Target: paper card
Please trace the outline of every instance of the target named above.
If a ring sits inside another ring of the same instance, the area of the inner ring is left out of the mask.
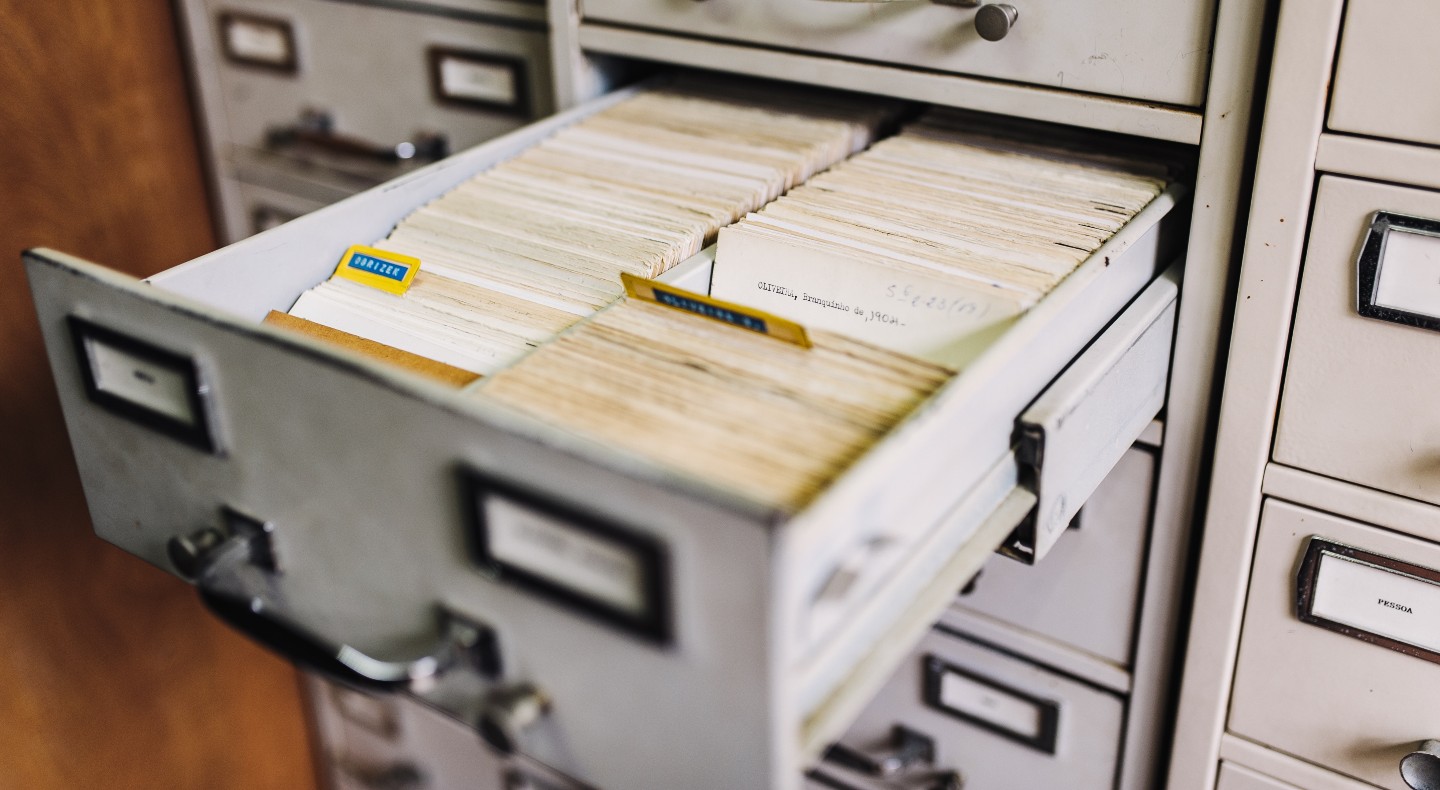
[[[732,227],[721,230],[711,287],[712,297],[750,305],[817,329],[826,329],[955,369],[968,363],[994,340],[1025,308],[1012,295],[961,281],[919,273],[853,255],[816,249],[785,239]]]

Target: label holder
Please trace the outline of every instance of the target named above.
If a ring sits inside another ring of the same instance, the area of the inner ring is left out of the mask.
[[[89,400],[110,412],[208,453],[218,454],[218,447],[210,425],[209,390],[194,359],[71,315],[67,318],[82,378]],[[96,369],[98,363],[91,351],[92,343],[161,368],[182,377],[190,417],[188,421],[171,416],[105,388]]]
[[[299,63],[294,25],[291,20],[246,12],[224,11],[218,15],[217,21],[220,43],[225,60],[235,65],[266,70],[284,76],[297,76],[299,69]],[[232,38],[232,30],[238,25],[247,25],[258,28],[264,28],[281,37],[284,43],[284,55],[278,59],[262,58],[236,51]]]
[[[494,53],[441,46],[430,46],[426,52],[431,92],[433,99],[440,104],[463,108],[494,111],[525,118],[531,117],[532,104],[527,77],[528,64],[523,58]],[[485,67],[497,67],[508,70],[513,92],[508,100],[493,100],[456,93],[448,88],[444,76],[444,67],[449,62],[457,62]]]
[[[1356,309],[1361,316],[1432,331],[1440,331],[1440,316],[1414,312],[1377,304],[1376,300],[1379,289],[1387,243],[1392,233],[1397,232],[1440,238],[1440,221],[1385,211],[1375,211],[1356,263]]]
[[[668,575],[669,560],[663,545],[653,537],[630,530],[604,518],[532,491],[464,467],[460,470],[465,511],[469,521],[469,538],[472,560],[490,578],[522,589],[583,615],[660,645],[669,645],[673,640]],[[544,577],[497,556],[493,550],[486,504],[493,498],[551,520],[558,520],[583,539],[595,540],[624,552],[636,562],[640,570],[640,592],[644,605],[639,613],[627,611],[575,588]]]
[[[1326,555],[1366,565],[1375,570],[1401,575],[1440,586],[1440,571],[1435,570],[1325,539],[1319,536],[1310,536],[1297,576],[1296,614],[1300,621],[1349,637],[1434,663],[1440,664],[1440,653],[1314,614],[1313,609],[1321,561]]]
[[[946,661],[934,655],[927,655],[924,660],[923,700],[928,707],[971,724],[986,731],[1050,755],[1056,754],[1060,708],[1057,703],[1034,696]],[[942,699],[942,683],[946,675],[957,675],[973,683],[984,686],[1034,707],[1039,715],[1037,734],[1032,737],[949,705]]]

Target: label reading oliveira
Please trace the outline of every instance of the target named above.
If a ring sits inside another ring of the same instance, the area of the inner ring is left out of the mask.
[[[762,319],[740,312],[706,303],[693,298],[683,296],[655,287],[653,293],[656,301],[661,304],[690,312],[760,333],[768,333],[766,322]]]
[[[811,346],[807,332],[803,326],[775,315],[740,304],[714,299],[708,296],[628,274],[622,274],[622,279],[629,297],[669,307],[807,348]]]

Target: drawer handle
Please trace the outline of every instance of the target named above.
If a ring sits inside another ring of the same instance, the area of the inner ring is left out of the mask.
[[[484,702],[476,727],[483,740],[502,754],[513,754],[523,732],[538,722],[549,709],[550,700],[542,691],[527,682],[494,690]]]
[[[1403,780],[1411,790],[1440,790],[1440,740],[1433,739],[1422,742],[1417,749],[1401,759],[1399,769]]]
[[[416,135],[414,141],[403,141],[394,145],[380,144],[335,131],[333,118],[327,111],[305,110],[296,124],[268,129],[265,142],[272,151],[298,146],[308,147],[329,153],[392,164],[407,160],[426,161],[438,161],[449,154],[448,140],[443,134],[423,133]]]
[[[981,7],[975,14],[974,23],[976,30],[980,37],[988,41],[1000,41],[1006,37],[1018,20],[1018,11],[1013,5],[1005,4],[988,4]]]
[[[932,738],[897,723],[892,729],[888,753],[873,755],[840,743],[833,744],[825,753],[823,759],[865,775],[878,778],[887,778],[906,774],[919,767],[933,764],[935,757],[935,745]]]
[[[412,660],[390,661],[374,658],[349,645],[334,643],[272,610],[255,590],[267,587],[273,578],[270,572],[255,561],[254,535],[234,534],[227,537],[213,529],[171,539],[169,546],[172,561],[196,583],[202,602],[216,617],[287,659],[344,685],[377,692],[395,692],[434,680],[462,660],[483,676],[492,677],[500,671],[493,630],[446,614],[441,642],[428,654]]]

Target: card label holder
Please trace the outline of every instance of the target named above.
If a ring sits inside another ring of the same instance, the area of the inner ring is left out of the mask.
[[[427,51],[432,96],[441,104],[465,108],[493,111],[525,117],[531,114],[531,103],[527,84],[526,63],[522,59],[498,54],[432,46]]]
[[[471,543],[475,562],[491,578],[520,588],[648,640],[664,644],[671,640],[667,552],[658,540],[570,506],[469,470],[463,473],[467,512],[471,515]]]
[[[1433,331],[1440,331],[1440,220],[1409,216],[1387,211],[1373,213],[1356,265],[1356,309],[1361,316]]]
[[[239,12],[227,11],[217,16],[218,31],[223,53],[228,62],[238,65],[268,70],[283,75],[292,76],[298,73],[298,58],[294,24],[288,19]]]
[[[1440,664],[1440,571],[1313,536],[1309,539],[1297,578],[1296,614],[1301,621],[1411,656]]]
[[[930,707],[1000,736],[1052,755],[1056,753],[1060,707],[1055,702],[1044,700],[931,655],[924,658],[924,702]]]
[[[108,411],[209,453],[218,449],[210,427],[208,390],[194,359],[71,315],[68,321],[82,377],[90,400]]]

